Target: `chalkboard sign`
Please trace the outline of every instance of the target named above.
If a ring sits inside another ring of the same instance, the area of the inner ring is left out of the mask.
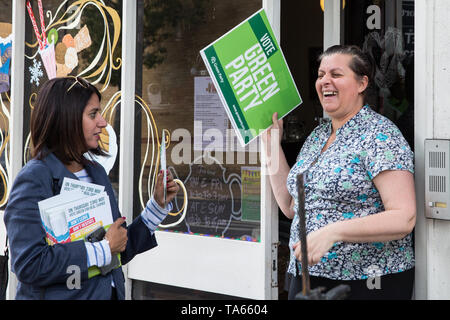
[[[241,175],[229,172],[219,163],[209,164],[195,164],[195,160],[189,167],[189,172],[185,179],[182,179],[188,194],[188,207],[186,215],[183,221],[179,225],[163,230],[172,231],[198,235],[237,239],[251,241],[259,241],[259,231],[260,221],[243,221],[242,217],[241,202]],[[176,207],[181,207],[183,201],[180,194],[175,200]],[[169,217],[163,222],[166,224],[178,218],[176,217]]]
[[[198,164],[193,164],[190,168],[190,172],[184,183],[188,192],[188,196],[189,202],[185,222],[188,232],[200,233],[206,233],[214,231],[213,233],[219,235],[224,236],[232,220],[240,218],[240,204],[236,200],[240,198],[240,194],[234,195],[231,188],[233,183],[237,183],[240,190],[240,178],[237,174],[225,175],[226,170],[218,164],[210,165]]]

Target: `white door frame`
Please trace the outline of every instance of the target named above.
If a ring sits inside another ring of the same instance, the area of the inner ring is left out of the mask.
[[[24,72],[25,40],[25,22],[26,18],[25,11],[25,0],[16,0],[12,2],[12,32],[13,36],[12,45],[11,72],[11,82],[10,125],[10,167],[8,171],[9,175],[8,179],[11,185],[23,165],[23,123],[24,101]],[[17,279],[14,273],[11,272],[11,258],[9,261],[9,281],[7,291],[7,300],[15,299],[17,283]],[[3,211],[0,218],[3,225]]]
[[[137,256],[128,264],[128,279],[133,279],[152,282],[253,299],[278,299],[277,262],[278,230],[278,207],[273,196],[268,177],[265,173],[265,158],[261,152],[261,243],[256,243],[166,232],[162,231],[156,231],[156,237],[159,243],[158,247]],[[275,35],[279,42],[280,34],[280,0],[263,0],[262,5],[274,30]]]
[[[414,117],[415,121],[414,128],[415,171],[416,201],[417,211],[415,233],[415,262],[416,260],[414,291],[415,299],[428,299],[428,254],[429,232],[433,226],[433,220],[425,218],[425,158],[424,141],[433,137],[433,106],[429,103],[434,101],[434,60],[435,52],[434,33],[434,23],[435,6],[434,1],[414,0],[415,6],[415,56],[414,60],[415,78],[414,90],[415,112]],[[325,0],[324,27],[324,49],[341,43],[341,16],[340,12],[341,0]]]
[[[432,20],[433,17],[434,1],[417,0],[415,3],[415,47],[414,68],[415,72],[414,95],[414,103],[415,111],[414,115],[415,123],[414,129],[415,163],[415,174],[416,196],[417,213],[415,231],[415,258],[416,262],[414,287],[415,299],[427,299],[428,294],[427,285],[428,282],[427,255],[428,232],[433,220],[425,218],[425,155],[424,140],[433,137],[433,106],[428,105],[430,101],[433,101],[434,91],[434,75],[432,71],[434,68],[433,54],[434,44],[434,36]],[[420,125],[416,125],[418,119],[420,119]]]
[[[127,282],[126,298],[131,299],[131,279],[137,279],[182,286],[231,295],[260,299],[278,299],[277,276],[278,214],[278,208],[272,193],[268,177],[264,172],[265,160],[262,153],[261,204],[261,243],[249,243],[240,241],[181,235],[172,236],[172,234],[157,231],[159,247],[147,253],[138,256],[124,268]],[[136,53],[135,36],[122,37],[122,106],[131,106],[127,112],[123,112],[120,120],[121,130],[121,148],[119,168],[119,208],[131,221],[133,197],[131,185],[134,159],[132,150],[126,150],[133,147],[133,132],[124,128],[134,128],[135,61]],[[14,181],[22,166],[23,145],[23,109],[24,101],[23,91],[25,43],[25,0],[15,0],[13,4],[13,31],[11,91],[11,110],[10,131],[11,135],[10,154],[11,158],[10,181]],[[123,1],[123,34],[136,35],[136,0]],[[274,29],[275,36],[280,40],[280,0],[263,0],[262,4]],[[11,271],[7,299],[15,299],[17,280]],[[195,248],[210,249],[215,255],[206,257]],[[162,262],[159,257],[163,250],[169,250],[172,254]],[[237,261],[236,268],[226,269],[228,261]],[[222,284],[212,286],[210,279],[221,278]],[[187,271],[187,277],[173,277],[179,274],[179,269]],[[202,278],[189,277],[195,270]],[[191,267],[186,264],[187,258],[193,260]],[[241,251],[240,258],[234,254]],[[215,268],[222,271],[217,272]]]
[[[136,0],[128,0],[122,2],[122,26],[123,24],[122,35],[127,35],[122,37],[122,58],[121,83],[122,85],[120,127],[119,184],[119,195],[118,204],[120,212],[126,217],[127,221],[133,221],[133,190],[134,150],[134,130],[128,130],[135,127],[135,83],[136,61],[136,24],[137,4]],[[128,265],[124,265],[123,269],[125,277],[125,297],[127,300],[131,299],[132,283],[128,276]]]
[[[334,45],[337,45],[341,43],[341,4],[342,0],[324,0],[324,26],[323,45],[324,51],[328,48]]]

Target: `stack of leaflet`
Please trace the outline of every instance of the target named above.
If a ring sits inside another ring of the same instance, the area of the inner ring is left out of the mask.
[[[42,222],[46,235],[47,242],[51,245],[58,243],[64,243],[84,239],[85,235],[96,229],[100,226],[107,227],[113,223],[111,209],[108,195],[104,190],[104,186],[94,184],[68,178],[64,178],[60,194],[38,202]]]

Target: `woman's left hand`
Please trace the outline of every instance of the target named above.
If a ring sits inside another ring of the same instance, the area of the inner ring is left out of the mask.
[[[308,264],[311,266],[318,263],[322,258],[332,247],[336,241],[330,225],[321,228],[308,234],[306,240],[307,244]],[[299,241],[293,245],[294,253],[295,257],[301,262],[301,246]]]
[[[164,187],[163,182],[164,174],[161,169],[157,176],[156,186],[154,196],[155,201],[157,202],[160,207],[165,208],[166,205],[171,202],[176,195],[179,189],[178,184],[174,180],[172,175],[169,170],[167,170],[166,197],[166,201],[164,204]]]

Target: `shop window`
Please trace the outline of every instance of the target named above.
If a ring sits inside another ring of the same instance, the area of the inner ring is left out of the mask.
[[[369,104],[373,109],[389,118],[397,125],[413,150],[414,147],[414,0],[347,0],[344,12],[345,35],[344,40],[345,44],[355,44],[361,47],[376,63],[374,82],[370,89],[370,95]]]
[[[10,110],[10,93],[12,44],[12,0],[0,0],[0,6],[2,9],[0,12],[0,208],[3,210],[6,204],[8,192],[11,186],[9,178],[10,174],[9,167],[9,132]]]
[[[119,134],[120,112],[118,105],[120,100],[121,60],[121,18],[122,3],[118,1],[66,1],[48,0],[42,2],[42,11],[39,7],[39,1],[30,1],[31,7],[25,9],[26,25],[24,92],[24,164],[30,159],[30,134],[29,121],[35,100],[42,84],[55,77],[74,76],[80,76],[96,86],[102,94],[101,106],[105,118],[110,125],[103,130],[102,139],[103,147],[111,154],[110,158],[96,158],[105,168],[109,174],[115,192],[118,193],[118,164],[117,143]]]
[[[139,97],[136,111],[135,146],[135,178],[138,188],[135,202],[141,205],[133,211],[137,216],[153,192],[155,177],[160,168],[156,164],[163,131],[168,136],[166,154],[168,170],[186,187],[186,195],[181,189],[174,201],[174,213],[164,220],[158,231],[188,234],[194,237],[213,237],[245,242],[261,242],[260,191],[260,157],[258,139],[245,148],[241,148],[200,55],[200,50],[205,47],[261,8],[261,0],[237,1],[197,0],[193,1],[158,1],[148,0],[138,2],[136,93]],[[133,280],[133,299],[157,299],[162,296],[195,299],[199,297],[217,298],[218,295],[178,288],[175,293],[171,287]]]

